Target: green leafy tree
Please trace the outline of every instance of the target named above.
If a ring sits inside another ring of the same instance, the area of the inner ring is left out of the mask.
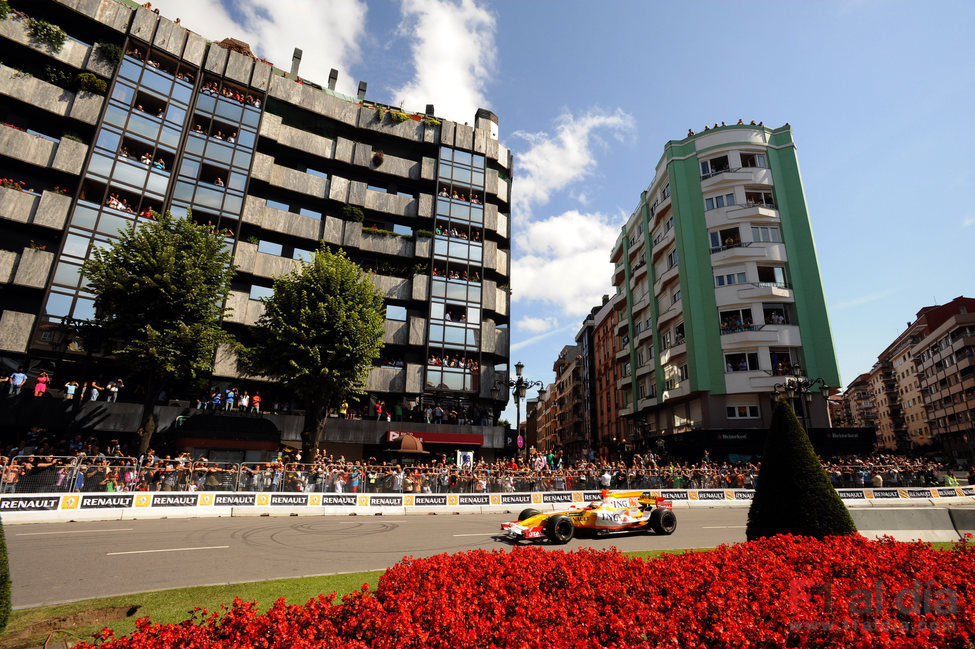
[[[825,470],[815,453],[807,434],[799,422],[793,410],[784,398],[779,398],[775,405],[762,459],[755,494],[749,510],[746,532],[748,540],[788,533],[819,538],[857,533],[850,513],[833,487]]]
[[[349,260],[342,251],[332,253],[323,247],[315,252],[310,261],[275,279],[272,296],[264,300],[265,310],[253,333],[255,343],[241,355],[242,365],[251,373],[265,375],[280,381],[304,402],[306,415],[302,436],[304,457],[312,459],[323,437],[328,412],[339,405],[344,398],[362,393],[372,362],[378,357],[383,343],[384,325],[383,295],[358,265]]]
[[[120,238],[107,248],[95,251],[82,270],[90,291],[95,294],[95,322],[103,331],[112,351],[141,377],[145,395],[139,446],[140,455],[147,450],[157,426],[153,410],[158,392],[165,381],[191,380],[212,370],[216,347],[234,341],[219,323],[225,313],[224,305],[235,270],[231,254],[220,235],[207,226],[196,225],[190,218],[177,218],[168,213],[131,231],[120,233]]]

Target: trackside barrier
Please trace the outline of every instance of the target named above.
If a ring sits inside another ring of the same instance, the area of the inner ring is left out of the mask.
[[[950,542],[958,540],[960,536],[953,523],[951,512],[964,510],[951,510],[947,508],[857,508],[849,510],[859,533],[869,538],[884,536],[889,536],[898,541],[908,541],[919,539],[928,542]]]
[[[200,492],[165,492],[8,494],[0,495],[0,513],[5,523],[135,519],[144,518],[285,515],[348,515],[458,513],[498,513],[532,507],[544,510],[586,503],[600,498],[600,492],[592,491],[472,494],[458,493],[316,493],[204,491]],[[851,508],[890,508],[895,504],[907,505],[903,509],[932,506],[967,505],[975,504],[975,487],[840,490],[840,495]],[[670,499],[676,508],[715,507],[748,507],[754,494],[752,490],[647,490],[649,494]]]

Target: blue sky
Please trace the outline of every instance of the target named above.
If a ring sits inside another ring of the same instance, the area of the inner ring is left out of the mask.
[[[477,106],[499,114],[501,140],[516,156],[513,196],[512,362],[523,360],[530,378],[553,381],[552,365],[562,345],[571,344],[583,318],[603,293],[611,293],[609,249],[650,178],[666,142],[720,121],[759,120],[770,126],[792,124],[844,384],[866,370],[922,306],[975,293],[975,126],[975,3],[962,1],[740,2],[639,2],[420,0],[234,0],[157,0],[164,14],[211,39],[237,36],[286,69],[294,46],[304,49],[301,75],[324,84],[331,67],[340,69],[339,88],[351,92],[360,79],[369,82],[367,98],[419,110],[431,102],[446,119],[471,122]]]

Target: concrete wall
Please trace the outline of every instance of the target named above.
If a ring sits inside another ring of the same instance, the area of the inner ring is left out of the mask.
[[[7,310],[0,313],[0,350],[21,353],[26,352],[32,326],[36,317],[32,314]]]
[[[89,124],[96,124],[104,99],[101,95],[88,92],[75,93],[32,76],[25,75],[10,67],[0,65],[0,94],[23,102],[40,110],[60,116],[67,116]]]
[[[316,241],[321,239],[322,224],[321,220],[295,213],[281,210],[267,206],[263,199],[247,196],[244,203],[242,219],[246,223],[257,225],[263,229],[305,238]]]
[[[0,188],[0,218],[22,223],[28,223],[58,230],[63,230],[70,209],[71,199],[67,196],[48,191],[44,191],[39,197],[36,193],[24,192],[7,188]]]

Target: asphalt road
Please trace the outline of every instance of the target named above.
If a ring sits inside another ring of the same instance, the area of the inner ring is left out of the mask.
[[[8,525],[4,528],[9,552],[14,608],[25,608],[84,599],[187,586],[220,584],[385,569],[407,555],[419,557],[477,549],[511,549],[513,543],[498,536],[501,522],[515,519],[518,513],[421,516],[295,517],[260,517],[82,522]],[[745,540],[746,509],[677,509],[678,529],[671,537],[634,533],[591,539],[575,539],[565,546],[539,545],[559,549],[616,547],[623,551],[711,547]]]

